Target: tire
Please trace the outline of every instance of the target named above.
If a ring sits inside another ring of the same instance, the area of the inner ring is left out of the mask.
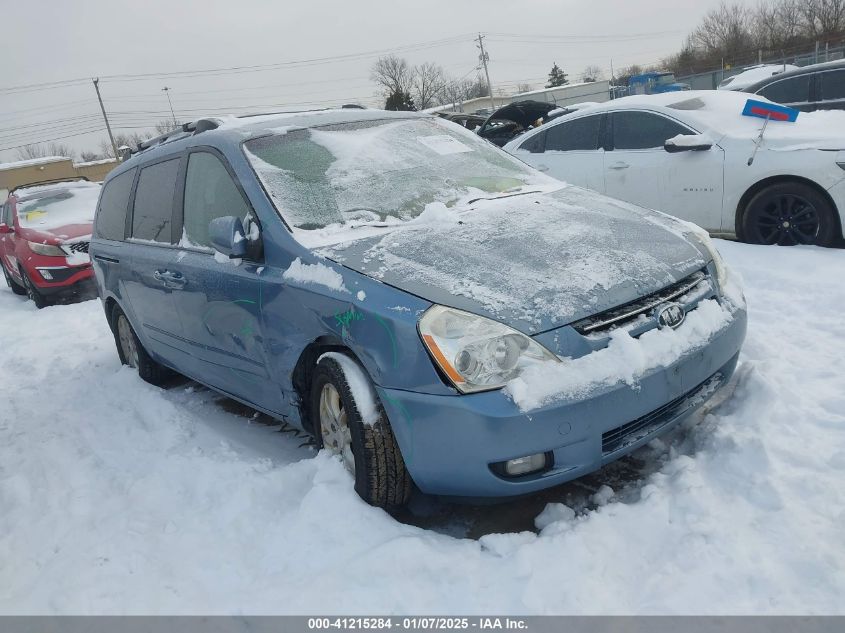
[[[756,194],[746,206],[738,224],[738,237],[743,241],[756,244],[775,244],[787,246],[801,244],[824,246],[833,246],[841,236],[834,208],[824,195],[811,186],[797,182],[782,182],[767,187]]]
[[[29,278],[25,271],[21,267],[20,272],[23,282],[25,293],[34,303],[37,309],[41,309],[50,305],[49,300],[42,294],[38,290]]]
[[[355,480],[355,490],[362,499],[371,505],[390,511],[397,510],[405,505],[410,497],[412,482],[383,407],[377,402],[377,419],[373,425],[365,424],[341,363],[334,358],[324,357],[318,363],[312,376],[309,401],[310,419],[318,446],[339,454],[347,469],[351,471]],[[339,426],[346,425],[347,430],[345,434],[348,446],[337,446],[336,441],[338,436],[325,428],[333,420]],[[337,398],[340,416],[334,416],[323,407],[327,403],[322,400],[328,392],[328,398]],[[362,375],[367,381],[366,373],[359,367]],[[349,357],[349,363],[358,363]]]
[[[18,295],[23,296],[27,294],[26,288],[17,283],[11,276],[4,266],[0,265],[3,269],[4,276],[7,284],[14,294]]]
[[[112,312],[112,328],[119,356],[123,365],[136,368],[140,377],[145,381],[156,386],[161,386],[172,377],[173,372],[151,358],[142,345],[124,312],[119,307],[115,306]]]

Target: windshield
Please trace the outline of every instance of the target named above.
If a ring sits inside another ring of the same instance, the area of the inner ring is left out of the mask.
[[[92,224],[98,199],[100,187],[95,185],[88,185],[64,189],[46,190],[36,198],[25,198],[17,204],[17,210],[18,222],[22,228],[38,230],[51,230],[64,226],[76,224]]]
[[[298,130],[251,140],[245,143],[245,153],[277,208],[289,224],[301,229],[311,230],[354,220],[368,222],[392,222],[410,220],[420,215],[428,204],[438,202],[450,207],[464,200],[515,192],[532,183],[546,182],[543,177],[473,134],[449,122],[420,119],[368,121]]]

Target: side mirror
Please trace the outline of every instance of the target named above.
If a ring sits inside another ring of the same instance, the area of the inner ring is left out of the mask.
[[[665,141],[664,146],[665,152],[674,153],[689,151],[706,151],[712,149],[713,143],[708,137],[702,135],[678,135]]]
[[[213,248],[217,251],[231,259],[241,258],[245,257],[247,249],[247,242],[241,220],[233,215],[213,219],[209,224],[209,237]]]
[[[14,232],[14,229],[12,227],[5,223],[0,223],[0,234],[9,234]]]

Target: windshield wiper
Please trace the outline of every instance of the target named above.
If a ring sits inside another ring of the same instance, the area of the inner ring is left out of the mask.
[[[468,204],[472,204],[478,201],[484,200],[489,201],[502,199],[510,197],[533,194],[542,192],[538,190],[531,190],[533,191],[518,192],[512,193],[508,193],[501,195],[487,198],[481,197],[469,200]]]

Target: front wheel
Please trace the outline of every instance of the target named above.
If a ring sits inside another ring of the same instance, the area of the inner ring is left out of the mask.
[[[345,467],[354,476],[356,493],[369,504],[389,510],[397,509],[407,504],[411,491],[411,480],[385,412],[379,402],[368,376],[356,361],[345,355],[333,353],[320,359],[312,376],[309,404],[310,417],[315,436],[320,446],[339,456]],[[350,382],[356,386],[354,390],[350,388]]]
[[[49,305],[49,301],[37,288],[29,278],[24,270],[20,268],[20,272],[24,285],[25,293],[35,304],[36,308],[41,309]]]
[[[807,245],[832,246],[837,240],[838,225],[833,208],[827,199],[813,187],[799,182],[786,182],[772,185],[762,190],[753,197],[747,205],[740,219],[738,237],[748,243],[789,246],[802,244]]]

